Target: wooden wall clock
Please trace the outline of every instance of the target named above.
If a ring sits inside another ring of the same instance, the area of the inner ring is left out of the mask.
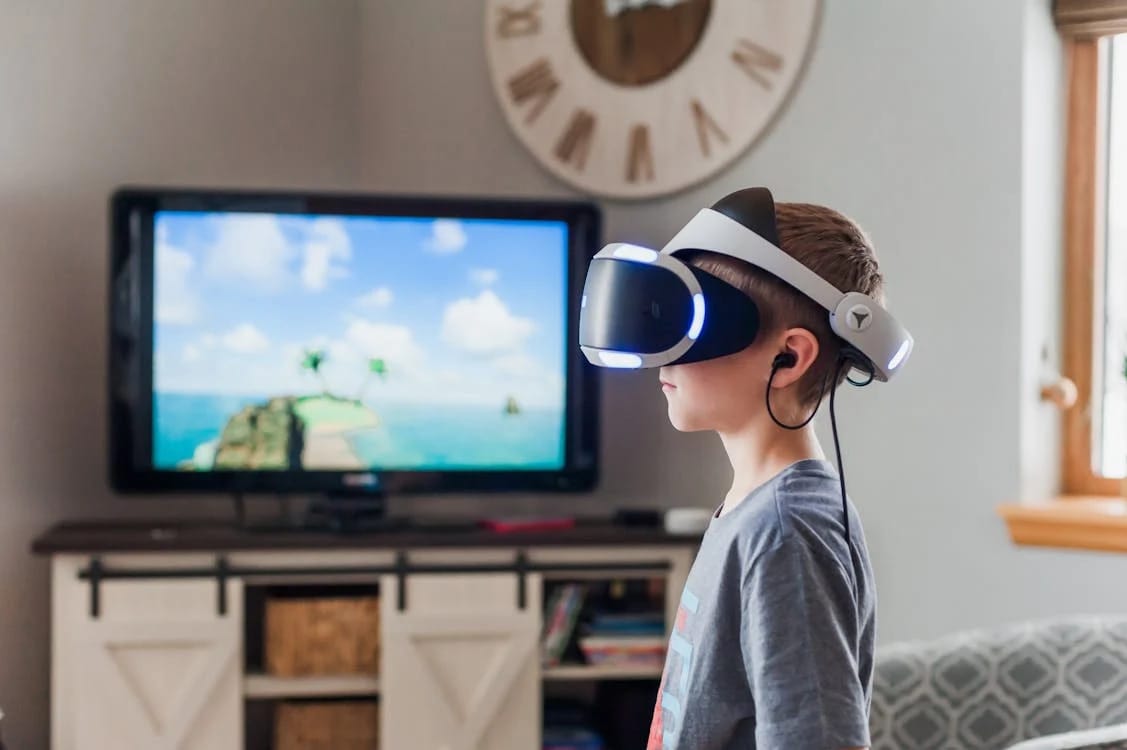
[[[647,198],[674,192],[712,176],[747,150],[776,117],[798,81],[813,44],[821,12],[821,0],[486,0],[485,41],[493,88],[510,126],[528,150],[556,176],[588,193],[616,198]]]

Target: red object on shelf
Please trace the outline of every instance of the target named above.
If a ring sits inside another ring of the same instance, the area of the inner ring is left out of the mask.
[[[483,529],[500,533],[554,531],[570,529],[575,527],[576,523],[575,518],[562,518],[532,519],[509,518],[485,519],[479,522]]]

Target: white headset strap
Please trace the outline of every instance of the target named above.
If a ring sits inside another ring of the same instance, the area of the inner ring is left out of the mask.
[[[843,293],[819,275],[767,240],[737,221],[711,208],[705,208],[698,212],[662,249],[662,253],[669,254],[688,249],[710,250],[734,257],[769,272],[814,300],[828,311],[834,311],[843,297]]]
[[[831,329],[870,360],[875,369],[874,377],[883,381],[889,379],[903,363],[912,350],[913,342],[911,335],[885,308],[872,298],[859,292],[844,293],[816,273],[770,242],[739,222],[713,209],[703,209],[663,248],[662,254],[672,255],[679,251],[696,249],[718,252],[746,262],[772,274],[808,297],[827,310]]]

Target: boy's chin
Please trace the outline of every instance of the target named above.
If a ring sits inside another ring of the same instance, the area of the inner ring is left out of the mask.
[[[695,432],[708,430],[713,428],[698,416],[685,414],[671,407],[668,411],[668,417],[671,424],[676,430],[683,432]]]

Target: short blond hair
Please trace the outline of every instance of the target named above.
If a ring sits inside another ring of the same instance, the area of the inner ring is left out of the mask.
[[[803,203],[777,203],[775,207],[778,238],[781,249],[843,292],[856,291],[870,296],[883,304],[884,283],[872,244],[864,231],[852,220],[837,211],[823,206]],[[739,288],[756,301],[760,311],[761,331],[771,333],[794,327],[807,329],[815,335],[819,343],[819,354],[815,362],[798,383],[798,396],[802,404],[813,404],[823,397],[830,371],[837,366],[843,342],[831,331],[827,311],[815,302],[769,273],[726,255],[698,250],[686,259],[689,263]],[[836,388],[846,378],[843,372],[831,388]]]

